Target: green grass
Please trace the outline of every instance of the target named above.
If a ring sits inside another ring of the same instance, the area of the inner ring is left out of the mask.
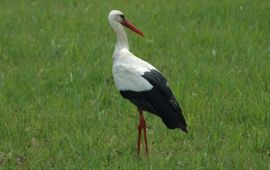
[[[50,168],[63,169],[94,168],[101,169],[217,169],[270,169],[270,6],[270,2],[266,0],[215,0],[187,1],[183,0],[139,1],[128,2],[123,0],[115,1],[82,0],[78,1],[66,0],[52,1],[2,0],[0,7],[0,169],[46,169]],[[137,133],[138,115],[134,106],[122,98],[114,86],[111,70],[113,46],[115,42],[115,36],[108,23],[107,16],[111,9],[121,9],[127,17],[145,33],[145,39],[127,31],[132,53],[150,62],[162,71],[169,81],[170,85],[182,107],[189,126],[189,134],[181,133],[177,130],[168,130],[159,118],[150,114],[145,114],[148,125],[148,135],[150,155],[147,159],[143,154],[137,159],[135,150]]]

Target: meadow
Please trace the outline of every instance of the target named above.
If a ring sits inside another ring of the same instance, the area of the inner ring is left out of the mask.
[[[122,0],[105,1],[89,0],[29,1],[1,0],[0,11],[0,169],[207,169],[270,169],[270,19],[270,0],[202,0],[198,1],[174,0],[145,1],[141,0],[129,2]],[[172,89],[183,110],[188,123],[189,133],[185,134],[177,130],[168,130],[159,118],[151,114],[145,113],[148,129],[148,140],[151,154],[147,157],[143,154],[137,157],[136,148],[137,128],[139,117],[135,107],[121,96],[114,85],[111,70],[113,49],[116,38],[107,21],[107,15],[112,8],[122,10],[127,18],[145,33],[145,37],[141,38],[127,29],[131,52],[156,66],[167,78]]]

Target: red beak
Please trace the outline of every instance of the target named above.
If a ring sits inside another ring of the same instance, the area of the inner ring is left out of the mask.
[[[135,32],[143,37],[144,37],[144,33],[137,28],[135,27],[137,26],[135,26],[130,22],[126,19],[125,18],[121,24],[125,26]]]

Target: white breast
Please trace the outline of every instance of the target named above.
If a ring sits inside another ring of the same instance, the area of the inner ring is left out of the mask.
[[[154,69],[156,70],[157,69],[150,64],[136,57],[131,53],[127,50],[124,50],[114,58],[113,68],[112,68],[114,80],[116,86],[120,91],[125,90],[129,90],[138,92],[151,90],[153,87],[147,80],[142,77],[144,73]]]

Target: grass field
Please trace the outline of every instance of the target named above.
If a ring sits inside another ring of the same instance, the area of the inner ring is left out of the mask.
[[[128,2],[123,0],[113,1],[83,0],[79,1],[65,0],[53,1],[1,0],[0,11],[0,169],[80,169],[128,169],[270,169],[270,4],[269,0],[212,0],[190,1],[182,0],[138,1]],[[137,159],[136,146],[138,115],[134,106],[120,96],[114,85],[111,72],[112,56],[115,40],[115,36],[108,23],[107,16],[111,9],[121,9],[129,19],[145,33],[144,39],[128,31],[129,42],[133,53],[150,62],[163,72],[182,107],[189,126],[189,133],[185,134],[175,130],[168,130],[159,118],[150,114],[145,114],[148,125],[148,137],[150,149],[150,156],[146,158],[143,154]]]

